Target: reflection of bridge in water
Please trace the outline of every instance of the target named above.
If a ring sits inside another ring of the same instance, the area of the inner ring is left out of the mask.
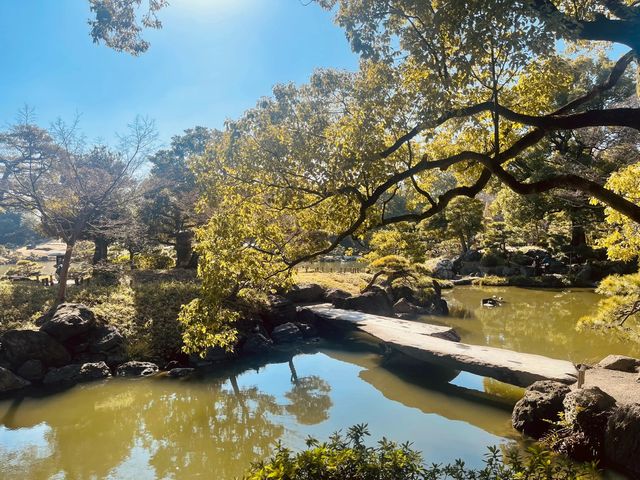
[[[379,340],[392,350],[396,350],[415,359],[431,363],[455,370],[460,370],[491,378],[514,385],[525,387],[538,380],[554,380],[566,383],[574,383],[578,375],[575,366],[569,361],[553,359],[539,355],[518,352],[492,347],[473,345],[461,343],[457,334],[452,328],[346,310],[336,309],[329,304],[303,307],[322,322],[326,324],[351,328],[361,331]]]
[[[333,358],[362,367],[359,377],[377,390],[386,398],[411,408],[415,408],[426,414],[433,414],[450,420],[463,422],[500,437],[516,439],[521,438],[511,427],[511,412],[515,403],[522,395],[522,391],[516,387],[511,387],[485,378],[485,391],[465,387],[449,383],[460,372],[443,369],[407,358],[396,358],[380,363],[378,356],[368,356],[348,350],[323,347],[322,351],[329,354]],[[487,382],[495,382],[499,391],[495,392],[489,391]],[[371,346],[361,346],[366,351],[371,351]]]

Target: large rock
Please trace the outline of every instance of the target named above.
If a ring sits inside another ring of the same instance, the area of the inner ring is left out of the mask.
[[[75,337],[87,336],[92,328],[95,326],[95,315],[89,308],[82,304],[64,303],[59,305],[52,317],[43,324],[40,329],[48,334],[60,342],[64,343]]]
[[[620,355],[610,355],[605,358],[599,362],[599,366],[606,369],[627,372],[635,372],[638,367],[640,367],[640,360],[631,357]]]
[[[615,466],[630,473],[635,478],[640,478],[640,428],[640,403],[622,405],[616,408],[608,420],[605,432],[604,444],[605,456],[606,460]]]
[[[571,391],[567,385],[557,382],[544,380],[535,382],[526,390],[523,398],[516,403],[512,415],[512,423],[514,428],[534,438],[540,438],[546,434],[552,427],[551,422],[557,422],[563,409],[563,401],[566,395]]]
[[[555,447],[558,451],[578,461],[589,461],[601,459],[604,453],[604,434],[608,419],[615,404],[615,400],[596,386],[575,390],[567,394],[563,402],[565,427],[558,432],[558,440]]]
[[[593,386],[591,387],[583,388],[572,391],[565,396],[563,403],[565,416],[565,420],[569,423],[579,425],[577,426],[588,428],[591,421],[597,416],[608,413],[609,411],[616,403],[615,399],[597,387]]]
[[[348,298],[352,296],[352,294],[346,291],[339,289],[331,289],[326,292],[325,297],[325,298],[328,302],[332,303],[337,299],[341,299]]]
[[[261,333],[253,333],[249,335],[245,342],[242,346],[242,353],[246,355],[255,355],[264,354],[270,351],[273,345],[273,341]]]
[[[156,364],[149,362],[131,361],[120,365],[117,369],[117,376],[150,376],[155,374],[159,372],[159,368]]]
[[[98,327],[93,333],[88,343],[88,350],[93,353],[104,352],[108,352],[120,347],[124,346],[124,338],[117,329],[116,327],[106,325]]]
[[[275,295],[270,297],[268,307],[262,316],[266,324],[273,326],[276,326],[281,324],[290,322],[296,318],[296,307],[293,302],[285,297]]]
[[[46,369],[41,361],[32,359],[25,362],[16,372],[19,376],[31,382],[39,382],[44,378]]]
[[[272,331],[271,336],[275,343],[290,343],[302,340],[303,336],[299,328],[293,323],[289,322],[278,326]]]
[[[195,369],[193,368],[174,368],[169,371],[167,375],[172,378],[179,378],[188,377],[192,375],[195,371]]]
[[[54,368],[49,370],[45,376],[43,382],[46,385],[69,385],[103,379],[110,377],[111,373],[105,362],[98,362],[96,363],[74,364],[65,366],[60,368]]]
[[[419,314],[421,310],[415,305],[405,298],[403,297],[398,300],[393,306],[394,313],[399,314],[405,314],[414,315]]]
[[[30,382],[16,375],[12,372],[6,368],[0,367],[0,394],[7,392],[18,390],[26,387],[30,385]]]
[[[323,301],[326,294],[326,290],[318,284],[300,284],[295,286],[286,294],[286,298],[295,303],[313,303]]]
[[[351,310],[356,310],[361,312],[379,315],[388,316],[393,314],[393,310],[392,305],[386,293],[379,291],[371,291],[363,294],[341,299],[335,299],[333,303],[336,308]]]
[[[0,336],[0,353],[13,369],[17,369],[29,360],[39,360],[46,366],[60,367],[69,363],[71,359],[69,352],[58,342],[46,333],[41,331],[27,330],[9,330]]]
[[[426,267],[431,271],[431,275],[436,278],[443,279],[450,279],[454,278],[455,274],[455,270],[454,263],[451,259],[443,258],[435,258],[425,262]]]

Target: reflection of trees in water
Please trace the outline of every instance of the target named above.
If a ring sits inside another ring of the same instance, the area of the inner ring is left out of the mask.
[[[591,292],[577,291],[540,290],[517,288],[486,288],[461,288],[451,293],[457,302],[474,311],[474,318],[464,319],[447,319],[463,336],[463,341],[505,348],[525,352],[537,353],[559,358],[567,358],[577,362],[586,361],[596,361],[610,353],[639,353],[634,346],[620,341],[612,336],[604,336],[592,331],[577,332],[575,324],[595,306],[599,297]],[[491,309],[480,307],[480,299],[492,295],[502,296],[506,301],[503,307]],[[586,355],[594,358],[582,358]]]
[[[29,478],[33,480],[49,479],[57,475],[68,480],[102,479],[114,475],[119,478],[128,478],[141,468],[140,462],[149,462],[156,478],[171,479],[194,478],[207,474],[210,478],[241,478],[250,462],[265,458],[284,433],[284,427],[273,418],[286,412],[294,417],[300,424],[311,425],[327,420],[332,403],[329,394],[331,389],[327,382],[317,376],[298,376],[290,360],[292,388],[285,394],[288,403],[281,405],[273,395],[261,392],[257,386],[241,387],[234,373],[224,378],[209,377],[201,381],[174,381],[158,379],[114,380],[101,384],[85,385],[39,400],[29,400],[8,405],[0,420],[9,428],[29,428],[41,424],[45,425],[47,450],[25,449],[13,457],[0,449],[0,460],[6,463],[1,469],[3,478]],[[7,461],[16,467],[9,467]]]
[[[294,416],[299,423],[306,425],[314,425],[323,422],[329,418],[329,411],[333,404],[329,395],[331,388],[327,382],[318,376],[313,375],[299,378],[292,359],[290,359],[289,364],[291,375],[291,382],[293,385],[290,391],[285,394],[290,403],[284,407],[288,413]]]
[[[271,448],[283,433],[283,427],[270,421],[271,416],[281,413],[282,407],[278,405],[274,397],[260,392],[257,387],[239,388],[233,376],[230,383],[236,387],[228,390],[220,384],[208,386],[205,390],[201,388],[176,391],[170,386],[145,407],[141,436],[152,453],[151,463],[158,478],[190,478],[209,471],[212,478],[233,478],[241,476],[249,463],[265,457],[270,453]]]
[[[272,416],[283,413],[274,396],[260,392],[257,387],[232,389],[223,381],[207,380],[207,384],[181,382],[179,387],[172,381],[115,382],[78,389],[48,398],[44,403],[14,412],[12,428],[32,427],[41,423],[48,425],[46,436],[48,452],[39,452],[35,449],[19,453],[19,458],[14,458],[15,472],[8,471],[3,467],[3,478],[26,478],[25,471],[32,480],[49,479],[58,474],[68,480],[103,479],[125,467],[119,475],[127,478],[126,462],[131,459],[134,447],[148,451],[149,462],[157,478],[194,478],[207,472],[210,477],[223,479],[241,477],[250,462],[266,457],[285,429],[271,420]],[[141,467],[135,462],[146,457],[137,451],[133,459],[136,471]],[[0,458],[8,459],[0,449]]]
[[[63,474],[60,478],[71,480],[80,480],[95,478],[106,478],[108,474],[128,456],[134,444],[138,417],[135,406],[151,400],[151,392],[140,390],[136,394],[120,389],[112,390],[108,397],[102,397],[102,384],[76,389],[72,392],[51,397],[44,402],[28,409],[24,406],[14,413],[13,424],[6,424],[11,428],[27,428],[46,423],[47,428],[45,436],[48,446],[46,453],[33,449],[25,449],[17,460],[15,472],[8,472],[7,478],[48,479],[59,473]]]

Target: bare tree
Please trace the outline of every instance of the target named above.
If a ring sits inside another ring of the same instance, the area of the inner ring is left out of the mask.
[[[130,126],[127,134],[119,137],[121,143],[115,151],[101,144],[87,149],[83,138],[79,135],[77,121],[70,125],[58,121],[52,126],[50,134],[42,134],[43,144],[37,151],[47,151],[48,155],[41,154],[31,159],[21,171],[13,177],[5,195],[12,206],[34,212],[38,217],[45,232],[63,240],[67,245],[61,269],[57,301],[63,302],[66,295],[66,286],[71,258],[77,241],[85,238],[99,226],[105,212],[126,200],[124,191],[154,145],[156,134],[153,122],[139,117]],[[26,133],[38,128],[33,126]]]

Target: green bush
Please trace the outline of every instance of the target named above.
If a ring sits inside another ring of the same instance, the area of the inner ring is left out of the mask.
[[[140,253],[135,256],[135,262],[137,267],[144,270],[167,269],[174,267],[175,261],[171,255],[164,250],[160,249],[154,249],[156,250]]]
[[[34,326],[33,321],[44,311],[51,306],[54,298],[54,290],[40,285],[25,283],[17,283],[0,281],[0,332],[16,328],[31,328]]]
[[[539,448],[531,449],[525,457],[513,448],[503,455],[498,447],[491,447],[485,461],[485,467],[476,470],[469,468],[460,460],[445,466],[437,465],[425,466],[419,453],[406,443],[399,445],[384,438],[373,447],[367,446],[363,440],[369,435],[366,425],[357,425],[348,429],[346,436],[334,434],[327,443],[321,443],[311,437],[307,441],[307,449],[296,454],[281,445],[277,446],[275,454],[267,461],[252,465],[246,480],[451,480],[570,480],[598,478],[598,473],[594,465],[581,466],[567,462],[550,452]]]
[[[493,276],[489,275],[481,278],[474,278],[471,283],[476,286],[505,286],[510,285],[510,279],[505,277]]]
[[[501,254],[494,251],[485,252],[480,261],[480,264],[484,267],[490,267],[505,266],[506,262],[505,258]]]

